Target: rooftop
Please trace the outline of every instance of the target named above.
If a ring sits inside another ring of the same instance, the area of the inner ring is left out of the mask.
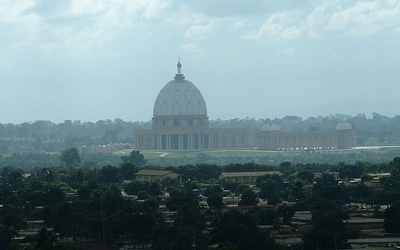
[[[135,174],[138,175],[155,176],[163,176],[174,172],[170,171],[158,170],[142,170]]]
[[[273,175],[275,174],[280,176],[283,174],[279,171],[257,171],[253,172],[223,172],[220,174],[224,177],[252,177],[256,176]]]

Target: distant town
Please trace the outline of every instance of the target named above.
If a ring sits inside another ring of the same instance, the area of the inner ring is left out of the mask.
[[[321,162],[317,163],[294,164],[289,161],[284,161],[277,165],[260,164],[252,162],[226,164],[222,165],[203,163],[164,167],[150,164],[140,151],[134,150],[127,154],[120,155],[120,164],[99,166],[97,162],[83,164],[79,150],[74,147],[62,151],[58,156],[59,163],[52,166],[3,166],[0,171],[1,184],[0,201],[0,249],[354,249],[358,248],[388,249],[398,247],[400,242],[400,227],[398,221],[400,214],[400,157],[396,157],[389,162],[373,163],[358,161],[352,164],[341,163],[331,164]]]

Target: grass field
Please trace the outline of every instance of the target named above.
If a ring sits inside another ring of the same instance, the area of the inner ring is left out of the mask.
[[[275,151],[253,150],[207,150],[203,151],[171,151],[167,152],[147,151],[140,151],[147,159],[156,158],[168,158],[172,159],[181,158],[192,158],[197,157],[201,154],[205,154],[212,157],[249,157],[253,158],[258,157],[273,157],[278,155],[283,156],[291,156],[305,153],[305,151]],[[377,154],[389,151],[396,150],[400,150],[400,147],[359,147],[351,149],[329,150],[318,150],[313,153],[320,154],[350,154],[366,152]],[[116,152],[113,154],[120,155],[128,155],[132,150],[129,149]]]
[[[214,157],[253,157],[266,156],[270,156],[278,154],[284,154],[284,152],[277,152],[257,150],[212,150],[208,151],[186,151],[185,152],[181,151],[159,152],[153,151],[140,151],[146,158],[154,158],[158,157],[171,158],[191,158],[196,157],[200,154],[205,154]],[[132,150],[124,150],[122,151],[115,152],[116,155],[128,155]]]

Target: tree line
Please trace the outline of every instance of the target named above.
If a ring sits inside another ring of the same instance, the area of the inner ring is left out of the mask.
[[[138,128],[151,128],[151,121],[139,122],[124,121],[118,118],[114,120],[100,120],[96,122],[86,122],[67,120],[61,123],[57,123],[42,120],[31,122],[25,122],[20,124],[4,123],[0,123],[0,154],[10,154],[16,152],[48,152],[61,151],[67,148],[78,147],[85,145],[102,145],[110,143],[134,143],[134,130]],[[357,134],[357,145],[363,146],[378,145],[400,145],[400,116],[390,117],[384,116],[377,113],[372,113],[370,117],[364,114],[358,114],[354,116],[340,115],[335,115],[312,117],[305,119],[295,116],[288,116],[273,119],[267,118],[257,120],[253,118],[224,120],[218,119],[210,121],[210,127],[249,127],[259,131],[264,124],[278,124],[284,131],[334,131],[338,123],[345,122],[352,124]]]

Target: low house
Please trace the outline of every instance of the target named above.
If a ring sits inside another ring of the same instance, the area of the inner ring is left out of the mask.
[[[248,182],[256,182],[257,178],[261,176],[268,175],[277,175],[282,176],[282,173],[279,171],[256,171],[252,172],[222,172],[220,176],[219,175],[219,179],[228,179],[241,181]]]
[[[349,244],[354,248],[377,249],[379,248],[377,247],[386,248],[395,248],[397,249],[400,245],[400,237],[391,237],[389,238],[376,238],[356,239],[350,239],[346,242]]]
[[[374,218],[352,218],[348,220],[343,220],[343,222],[346,226],[348,230],[366,230],[379,229],[383,230],[384,226],[384,219]]]
[[[180,175],[171,171],[161,170],[142,170],[135,174],[136,176],[136,180],[143,181],[160,181],[167,177],[170,178],[180,178]]]
[[[366,180],[364,184],[369,187],[372,187],[376,189],[380,189],[383,188],[383,184],[381,183],[381,179],[390,177],[391,173],[377,173],[375,174],[371,174],[369,175],[373,178],[370,180]]]

